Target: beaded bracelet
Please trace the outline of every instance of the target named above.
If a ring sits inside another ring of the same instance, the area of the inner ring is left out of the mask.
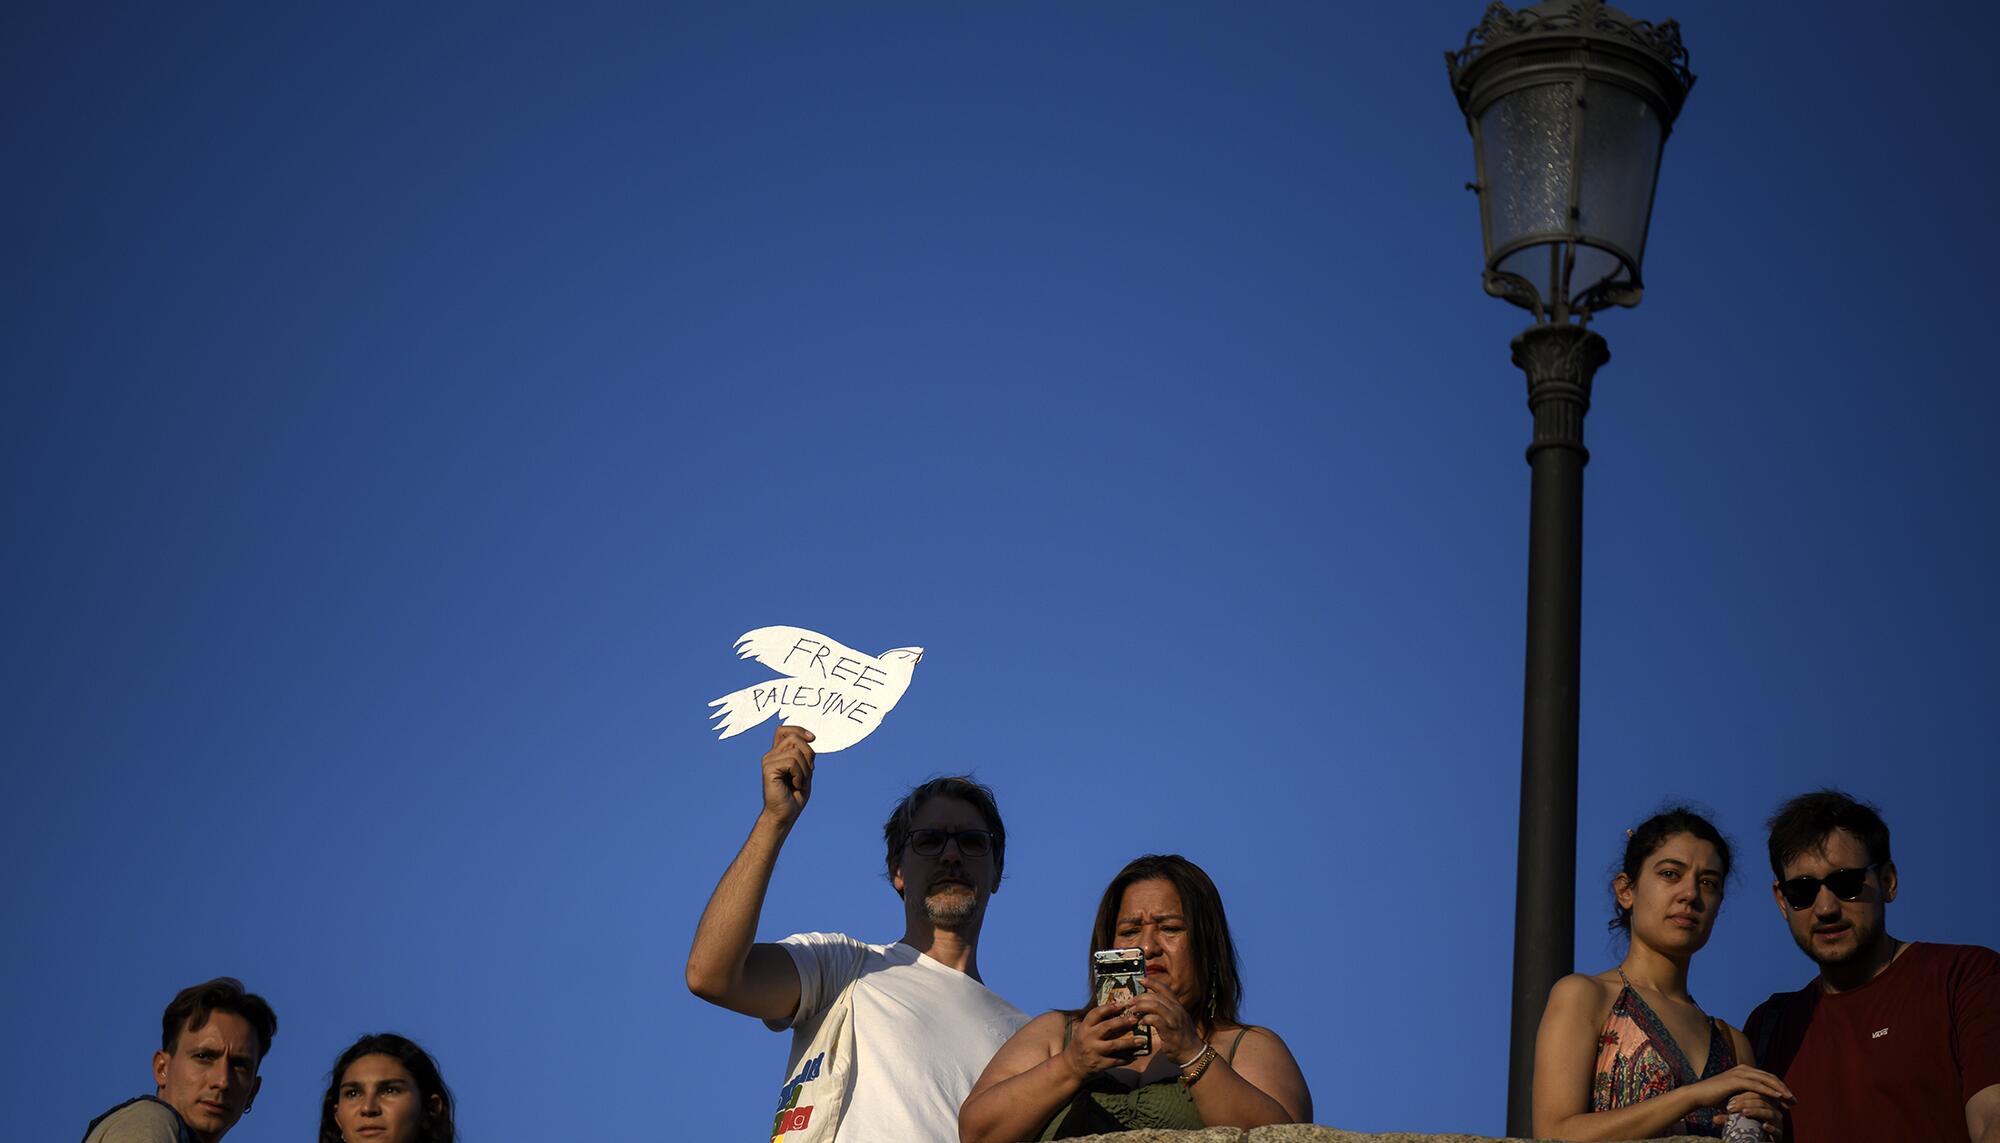
[[[1211,1045],[1204,1043],[1202,1050],[1195,1059],[1184,1065],[1179,1080],[1184,1087],[1191,1087],[1204,1073],[1212,1062],[1219,1054]]]

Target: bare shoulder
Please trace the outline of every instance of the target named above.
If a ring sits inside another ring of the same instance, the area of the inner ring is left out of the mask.
[[[1581,973],[1573,973],[1559,979],[1551,990],[1551,997],[1562,995],[1569,1002],[1602,999],[1607,1005],[1614,1000],[1622,985],[1614,973],[1607,978],[1606,974],[1589,975]]]
[[[1611,1006],[1615,1001],[1619,987],[1617,979],[1607,981],[1600,975],[1594,976],[1577,973],[1568,975],[1560,979],[1552,986],[1546,1006],[1545,1017],[1597,1022],[1608,1016]]]
[[[1037,1045],[1045,1047],[1050,1056],[1062,1050],[1063,1033],[1069,1018],[1065,1011],[1053,1010],[1037,1015],[1015,1033],[1010,1043],[1024,1045]]]
[[[1268,1027],[1257,1025],[1239,1025],[1219,1028],[1212,1033],[1209,1044],[1236,1066],[1273,1067],[1294,1072],[1298,1069],[1296,1059],[1279,1033]]]
[[[1974,1138],[1985,1139],[2000,1129],[2000,1084],[1991,1084],[1975,1093],[1966,1103],[1966,1113],[1968,1128]]]
[[[1229,1059],[1231,1068],[1240,1076],[1279,1104],[1294,1122],[1311,1122],[1312,1102],[1309,1087],[1296,1059],[1277,1031],[1262,1026],[1242,1025],[1218,1027],[1211,1034],[1210,1047]]]
[[[1248,1049],[1268,1050],[1274,1048],[1289,1053],[1289,1049],[1280,1035],[1273,1029],[1260,1025],[1234,1025],[1218,1028],[1212,1035],[1210,1043],[1219,1049],[1235,1044],[1239,1052]]]

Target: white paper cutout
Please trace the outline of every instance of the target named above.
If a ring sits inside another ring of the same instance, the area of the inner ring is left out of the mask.
[[[737,691],[709,703],[720,739],[726,739],[759,725],[776,713],[783,724],[802,726],[814,734],[813,750],[820,755],[853,746],[874,731],[907,690],[924,649],[915,647],[894,648],[874,657],[853,650],[815,632],[791,626],[769,626],[746,632],[735,645],[740,658],[754,659],[786,676]]]

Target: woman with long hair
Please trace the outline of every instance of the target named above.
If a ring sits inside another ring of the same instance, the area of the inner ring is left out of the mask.
[[[1136,947],[1144,953],[1144,990],[1077,1010],[1047,1012],[1022,1028],[997,1053],[960,1108],[960,1136],[963,1143],[1005,1143],[1033,1139],[1057,1139],[1127,1130],[1259,1125],[1311,1121],[1310,1092],[1293,1056],[1275,1032],[1238,1021],[1241,987],[1234,944],[1219,894],[1206,872],[1179,855],[1148,855],[1132,861],[1114,878],[1101,899],[1091,937],[1091,951]]]
[[[1551,989],[1537,1038],[1532,1099],[1534,1134],[1571,1140],[1625,1140],[1686,1135],[1721,1136],[1732,1113],[1743,1112],[1775,1139],[1781,1119],[1778,1104],[1793,1097],[1780,1078],[1755,1067],[1750,1044],[1741,1031],[1705,1013],[1688,989],[1691,960],[1710,938],[1730,869],[1730,846],[1710,821],[1686,807],[1672,807],[1629,831],[1622,861],[1611,883],[1615,906],[1611,927],[1629,936],[1628,952],[1618,966],[1595,975],[1572,974]]]
[[[323,1100],[318,1143],[456,1143],[452,1096],[431,1056],[415,1042],[392,1032],[364,1035],[339,1056],[330,1074],[330,1082]]]

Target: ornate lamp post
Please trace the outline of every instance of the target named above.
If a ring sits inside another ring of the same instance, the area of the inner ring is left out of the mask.
[[[1586,326],[1593,313],[1610,306],[1635,306],[1642,296],[1641,266],[1663,143],[1693,81],[1677,23],[1638,21],[1595,0],[1554,0],[1514,10],[1495,0],[1460,50],[1446,53],[1451,82],[1474,142],[1485,256],[1484,289],[1532,312],[1535,323],[1512,341],[1512,361],[1526,372],[1534,429],[1527,455],[1532,474],[1522,777],[1507,1125],[1509,1135],[1531,1135],[1530,1102],[1535,1032],[1550,986],[1573,968],[1582,506],[1583,429],[1594,373],[1610,356],[1604,339]]]

